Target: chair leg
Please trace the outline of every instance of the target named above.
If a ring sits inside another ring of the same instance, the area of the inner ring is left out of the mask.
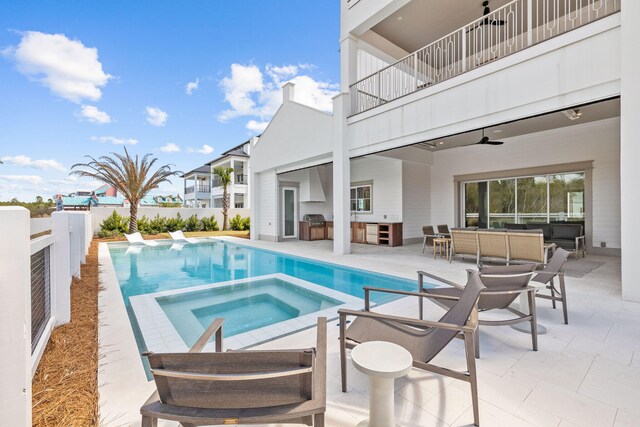
[[[478,350],[475,346],[474,342],[476,339],[478,330],[474,333],[465,332],[464,335],[466,358],[469,375],[469,381],[471,389],[474,420],[474,426],[479,426],[479,405],[477,383],[477,375],[475,358]]]
[[[537,324],[536,312],[535,297],[535,291],[531,291],[526,294],[528,294],[529,306],[529,310],[531,317],[530,321],[531,325],[532,346],[534,351],[538,350]]]
[[[424,254],[427,240],[427,237],[425,236],[424,235],[423,239],[422,254]]]
[[[315,414],[313,420],[313,426],[316,427],[324,427],[325,423],[324,421],[325,417],[325,414],[323,413],[318,413],[320,414]]]
[[[158,422],[157,418],[153,418],[146,416],[142,415],[141,427],[157,427]]]
[[[475,358],[480,358],[480,343],[479,339],[480,335],[480,331],[479,326],[478,327],[473,335],[474,345],[474,350]]]
[[[559,278],[562,303],[563,309],[564,323],[568,325],[568,316],[567,301],[566,290],[565,286],[564,277],[561,275]]]
[[[340,315],[340,348],[341,370],[341,374],[342,392],[347,392],[347,382],[346,359],[346,336],[345,338],[346,331],[346,315]]]
[[[552,278],[550,282],[550,288],[552,300],[552,305],[553,309],[556,309],[555,290],[554,287],[555,286],[554,282],[554,278]]]

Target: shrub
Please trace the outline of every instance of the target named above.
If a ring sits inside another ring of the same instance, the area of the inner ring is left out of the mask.
[[[111,237],[119,235],[128,232],[129,221],[129,217],[124,217],[120,215],[114,210],[112,214],[108,217],[100,224],[101,230],[98,234],[99,237]]]
[[[145,216],[141,217],[143,218],[138,218],[137,223],[138,231],[142,234],[152,234],[150,228],[150,220]]]
[[[166,225],[167,219],[164,217],[160,217],[158,213],[149,223],[149,230],[148,234],[158,234],[163,233],[167,231],[167,227]]]
[[[177,218],[167,218],[165,222],[165,231],[170,232],[178,231],[179,230],[183,230],[185,227],[185,222],[181,217],[180,213],[178,213],[176,217]]]
[[[199,231],[202,229],[202,225],[197,216],[198,215],[193,215],[186,219],[185,222],[184,231],[191,232],[195,231]]]
[[[250,219],[249,217],[243,218],[238,214],[230,220],[230,226],[231,230],[239,231],[243,231],[251,229],[250,228]]]
[[[201,230],[204,231],[218,231],[219,227],[217,221],[213,215],[210,217],[204,217],[200,220]]]

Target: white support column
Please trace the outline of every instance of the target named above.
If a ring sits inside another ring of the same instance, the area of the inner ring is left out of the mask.
[[[257,193],[257,188],[259,181],[259,174],[253,173],[249,176],[248,191],[248,197],[244,202],[249,204],[250,214],[250,240],[259,240],[259,226],[260,222],[258,206],[256,198]]]
[[[637,24],[637,19],[640,14],[640,2],[636,0],[624,0],[621,10],[621,127],[620,154],[621,204],[622,286],[622,297],[626,300],[640,302],[640,283],[638,279],[640,275],[640,249],[637,244],[640,239],[640,232],[637,221],[637,214],[640,210],[640,200],[638,196],[637,186],[640,181],[640,168],[638,168],[638,159],[640,159],[640,146],[637,142],[637,138],[640,133],[640,122],[637,117],[640,110],[640,81],[637,76],[640,71],[640,59],[637,54],[637,42],[640,38],[640,28]]]
[[[229,188],[228,194],[229,198],[229,209],[234,209],[235,207],[235,190],[234,192],[236,180],[235,173],[235,160],[231,159],[233,160],[230,160],[230,167],[234,170],[231,174],[231,184]]]
[[[30,215],[27,209],[20,207],[0,207],[0,262],[2,273],[0,277],[0,333],[0,410],[3,425],[20,426],[31,426],[31,333],[30,238]]]
[[[333,192],[334,232],[333,249],[335,254],[341,255],[350,253],[351,246],[350,229],[350,162],[346,140],[346,112],[349,106],[349,94],[344,93],[334,98],[333,161]]]
[[[52,309],[57,324],[67,324],[70,320],[70,297],[71,275],[71,262],[70,221],[68,212],[61,211],[52,213],[52,234],[55,240],[51,257],[51,265],[53,266],[52,277],[52,287],[54,291],[52,294]]]

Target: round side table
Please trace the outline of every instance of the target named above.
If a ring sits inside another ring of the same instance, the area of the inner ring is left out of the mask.
[[[356,346],[351,353],[352,362],[355,368],[369,377],[369,419],[359,423],[357,427],[391,427],[395,425],[394,410],[394,379],[409,374],[413,362],[411,354],[401,346],[392,343],[380,341],[364,342]]]

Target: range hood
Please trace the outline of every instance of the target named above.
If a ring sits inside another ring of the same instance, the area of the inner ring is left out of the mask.
[[[314,202],[318,203],[325,202],[326,200],[318,167],[313,167],[302,171],[303,176],[300,182],[300,202],[312,203]]]

